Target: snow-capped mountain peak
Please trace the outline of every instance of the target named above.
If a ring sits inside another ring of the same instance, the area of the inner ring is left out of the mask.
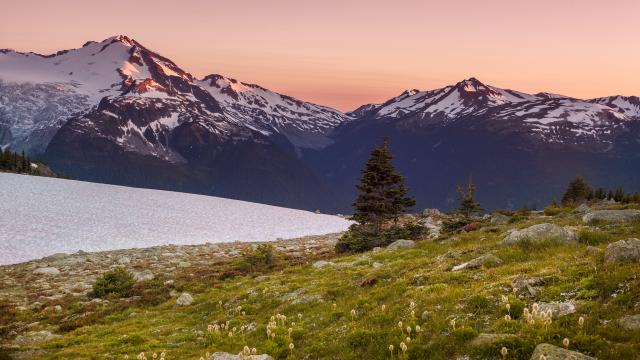
[[[336,110],[276,93],[257,85],[245,83],[219,75],[210,75],[199,81],[170,60],[149,49],[134,39],[124,35],[116,35],[99,42],[89,41],[80,48],[60,51],[50,55],[23,53],[11,50],[0,50],[0,144],[35,152],[42,152],[53,135],[69,118],[93,110],[104,98],[118,104],[135,103],[139,106],[148,98],[147,105],[163,102],[178,112],[188,108],[202,116],[213,116],[215,124],[206,125],[217,132],[227,134],[231,128],[257,131],[267,136],[278,133],[283,135],[297,147],[319,147],[329,143],[328,134],[339,124],[352,118]],[[122,117],[121,131],[130,132],[131,127]],[[223,125],[216,114],[222,114],[228,124]],[[113,136],[122,143],[123,135]],[[176,117],[165,112],[163,116]],[[48,115],[42,116],[44,110]]]
[[[616,95],[618,96],[603,97],[590,100],[590,102],[599,104],[604,105],[617,111],[631,118],[635,119],[640,120],[640,97],[636,96],[626,96]]]
[[[351,119],[348,115],[327,107],[306,102],[284,95],[276,93],[258,85],[246,83],[216,74],[211,74],[196,82],[200,86],[210,93],[221,105],[225,115],[236,122],[246,124],[266,134],[274,132],[283,134],[297,147],[309,147],[314,148],[324,146],[330,141],[327,136],[336,126]]]

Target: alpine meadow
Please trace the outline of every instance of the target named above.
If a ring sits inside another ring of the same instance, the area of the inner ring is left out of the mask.
[[[3,2],[0,26],[0,360],[80,359],[197,360],[422,360],[640,360],[640,72],[639,23],[640,2],[633,0],[442,2],[429,0],[275,1],[240,0],[232,2],[148,0],[107,2],[25,0]]]

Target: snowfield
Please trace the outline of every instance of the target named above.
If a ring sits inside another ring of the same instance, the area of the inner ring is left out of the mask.
[[[0,173],[0,264],[18,263],[62,252],[69,253],[79,251],[99,251],[173,244],[180,245],[240,241],[264,241],[330,233],[346,230],[351,222],[336,216],[316,214],[311,212],[214,197],[156,190],[143,189],[40,177]]]

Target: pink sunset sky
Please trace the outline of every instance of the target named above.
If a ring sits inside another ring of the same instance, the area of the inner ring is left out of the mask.
[[[0,24],[0,48],[47,53],[80,46],[88,40],[99,41],[116,34],[127,35],[174,61],[185,70],[199,77],[212,73],[217,73],[310,101],[348,111],[363,103],[380,102],[411,88],[430,89],[450,84],[473,76],[488,84],[532,93],[544,91],[585,98],[609,95],[640,95],[640,0],[593,1],[543,0],[531,1],[509,0],[434,1],[264,0],[170,0],[104,1],[82,0],[5,0],[2,4],[2,20]]]

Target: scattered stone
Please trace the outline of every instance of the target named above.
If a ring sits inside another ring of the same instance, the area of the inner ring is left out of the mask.
[[[539,313],[545,313],[549,310],[551,310],[553,319],[556,319],[560,317],[568,315],[576,312],[576,304],[573,302],[554,302],[546,303],[542,302],[544,303],[539,303]]]
[[[60,272],[57,268],[53,267],[40,267],[42,268],[38,268],[32,272],[35,274],[39,274],[53,276],[58,275],[61,273]]]
[[[566,243],[578,242],[578,236],[574,231],[566,229],[550,223],[542,223],[519,230],[514,230],[508,233],[502,243],[510,245],[519,243],[525,241],[539,242],[547,240],[554,240]]]
[[[531,360],[539,360],[542,355],[548,360],[564,360],[568,359],[583,360],[595,360],[595,358],[588,356],[578,352],[572,351],[559,347],[549,344],[543,343],[538,345],[537,345],[531,357]]]
[[[410,240],[400,239],[401,240],[396,240],[396,241],[387,246],[387,250],[395,250],[403,248],[411,248],[415,247],[416,243],[414,241]]]
[[[520,276],[512,281],[512,287],[515,293],[522,293],[525,289],[531,296],[535,297],[539,294],[539,290],[534,287],[544,285],[545,281],[542,277],[537,277],[528,278]]]
[[[127,256],[122,256],[118,258],[117,263],[122,264],[129,264],[131,261],[129,257]]]
[[[595,246],[587,246],[586,250],[588,253],[595,254],[599,254],[602,250],[599,248]]]
[[[450,271],[455,271],[477,269],[485,265],[485,264],[489,264],[498,265],[504,263],[501,259],[492,254],[486,254],[467,262],[454,266]]]
[[[632,239],[621,240],[610,244],[606,247],[605,252],[605,262],[640,262],[640,239],[630,238]]]
[[[480,229],[480,224],[475,222],[471,222],[473,223],[466,224],[462,229],[463,231],[468,232],[476,231],[476,230]]]
[[[191,266],[191,263],[185,261],[181,261],[180,263],[179,261],[178,267],[181,268],[186,268]]]
[[[257,324],[256,322],[252,322],[245,326],[245,327],[244,331],[248,333],[253,331],[256,330],[257,326]]]
[[[44,305],[41,303],[37,301],[28,306],[28,309],[33,310],[38,310],[42,309]]]
[[[497,224],[501,225],[508,224],[510,220],[510,217],[500,213],[496,213],[492,215],[491,214],[490,222],[493,224]]]
[[[379,252],[383,250],[381,247],[374,247],[372,250],[372,252]]]
[[[54,307],[54,311],[57,312],[61,312],[63,310],[61,305],[55,305]]]
[[[640,210],[630,209],[625,209],[621,210],[601,210],[593,211],[588,213],[583,216],[583,222],[588,223],[594,221],[621,222],[627,222],[635,220],[640,220]]]
[[[155,277],[153,273],[149,270],[143,270],[145,271],[135,273],[134,275],[134,279],[136,282],[140,282],[144,281],[153,280]]]
[[[635,314],[637,315],[631,315],[625,316],[619,319],[618,320],[619,325],[626,330],[630,331],[634,331],[640,329],[640,314]]]
[[[422,211],[422,216],[426,217],[435,216],[440,216],[443,214],[436,208],[427,208]]]
[[[193,297],[188,293],[185,292],[180,295],[176,301],[176,305],[181,306],[187,306],[191,305],[194,301]]]
[[[49,331],[45,330],[35,331],[28,332],[23,335],[18,335],[15,339],[14,343],[21,346],[26,346],[33,345],[38,343],[45,342],[57,338],[62,337],[59,335],[53,334]]]
[[[578,207],[574,209],[574,212],[579,213],[586,213],[590,211],[591,210],[587,204],[583,203],[582,204],[578,206]]]
[[[212,354],[208,360],[273,360],[273,358],[267,354],[243,356],[230,354],[230,353],[221,352],[217,352]]]
[[[372,278],[367,278],[362,281],[361,280],[360,286],[362,287],[366,287],[375,285],[378,281],[378,279],[374,277],[370,277]]]
[[[336,264],[334,263],[329,261],[319,260],[321,261],[316,261],[312,266],[315,268],[322,268],[328,266],[333,266]]]
[[[516,338],[517,336],[513,334],[499,334],[485,333],[481,333],[471,341],[471,346],[476,347],[485,347],[491,345],[496,342],[504,340]]]
[[[442,229],[442,221],[433,217],[434,216],[429,216],[425,218],[420,220],[420,225],[426,227],[429,232],[428,238],[433,239],[434,239],[440,236]]]
[[[372,265],[373,268],[378,268],[382,267],[383,264],[379,262],[374,262]]]
[[[303,304],[308,303],[314,301],[321,301],[322,299],[322,295],[318,294],[314,294],[316,295],[310,295],[301,297],[293,300],[291,303],[295,305],[296,304]]]
[[[280,297],[280,301],[289,301],[293,304],[302,304],[307,303],[313,301],[318,301],[322,300],[322,296],[320,294],[303,296],[308,292],[304,288],[300,288],[295,290]]]

